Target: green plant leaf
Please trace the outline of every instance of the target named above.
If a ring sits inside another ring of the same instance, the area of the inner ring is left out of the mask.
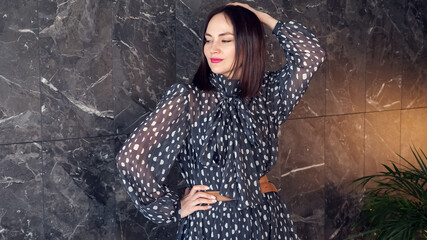
[[[377,174],[361,177],[352,182],[359,187],[366,188],[361,202],[361,213],[359,218],[354,227],[358,227],[364,229],[361,233],[350,236],[349,239],[356,238],[383,240],[408,240],[415,239],[422,236],[427,240],[427,168],[426,164],[427,160],[426,154],[420,149],[420,153],[416,148],[411,146],[411,151],[417,163],[418,164],[414,164],[398,154],[404,164],[401,164],[391,161],[391,166],[383,164],[385,170]],[[372,183],[374,187],[367,188],[367,183]]]

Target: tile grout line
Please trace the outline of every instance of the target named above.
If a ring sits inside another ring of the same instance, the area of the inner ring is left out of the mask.
[[[371,37],[374,35],[369,36],[369,33],[368,36],[366,38],[366,45],[364,53],[364,56],[365,66],[363,75],[364,79],[364,103],[363,122],[363,157],[362,172],[362,176],[365,176],[366,174],[366,170],[365,172],[366,166],[366,120],[367,106],[366,101],[367,103],[367,86],[366,88],[367,82],[367,73],[366,75],[367,69],[366,70],[367,63],[367,59],[369,43],[369,37]]]
[[[111,87],[113,99],[112,98],[113,104],[113,126],[117,134],[116,115],[116,101],[115,92],[114,69],[114,46],[113,42],[114,32],[114,13],[113,15],[114,9],[114,1],[111,1],[111,12],[110,10],[111,18],[111,31],[110,35],[111,39],[110,38],[111,54]]]
[[[0,146],[16,145],[25,144],[39,143],[39,144],[55,142],[66,141],[72,140],[87,139],[106,138],[111,138],[115,137],[126,136],[130,134],[131,133],[123,133],[121,134],[116,134],[97,136],[78,137],[72,138],[53,139],[45,140],[38,140],[32,141],[18,142],[4,143],[0,144]]]
[[[402,52],[401,62],[402,70],[401,68],[402,77],[401,75],[400,94],[400,103],[401,105],[399,115],[399,137],[399,155],[402,155],[402,119],[403,95],[403,89],[404,83],[403,85],[405,73],[405,68],[404,63],[403,54]],[[399,163],[401,163],[400,158],[399,159]]]
[[[324,213],[323,220],[323,234],[326,239],[326,229],[327,213],[326,215],[327,209],[326,187],[327,183],[327,175],[326,173],[327,169],[326,148],[326,123],[327,101],[327,95],[326,97],[327,89],[327,83],[329,75],[329,65],[330,67],[329,61],[326,61],[325,73],[324,86],[324,108],[323,127],[323,136],[324,140],[323,145],[323,163],[324,161],[323,172],[323,209]],[[326,52],[326,57],[328,57],[327,54],[327,49],[328,45],[326,44],[325,48]]]
[[[402,109],[404,108],[394,109],[389,109],[377,111],[359,112],[346,113],[338,114],[321,115],[315,116],[310,116],[300,117],[290,118],[285,121],[289,121],[301,119],[312,119],[326,117],[331,117],[344,116],[360,114],[371,113],[380,113],[384,112],[401,111],[406,111],[422,109],[426,109],[427,107],[427,106],[423,106],[419,107],[415,107],[409,108]]]
[[[110,7],[111,7],[110,11],[111,21],[110,25],[111,29],[110,36],[111,37],[110,42],[111,50],[110,48],[111,54],[111,82],[113,113],[113,122],[114,134],[118,134],[117,128],[116,105],[116,99],[117,99],[115,90],[116,82],[114,76],[115,71],[114,70],[114,49],[115,23],[114,25],[115,19],[115,15],[114,15],[116,4],[118,4],[117,1],[114,0],[110,1]],[[122,235],[122,231],[121,216],[120,214],[115,221],[118,221],[119,233],[120,231],[119,239],[124,239]],[[114,180],[116,183],[117,178],[116,174],[115,176],[114,174]],[[114,199],[114,201],[117,202],[117,197],[115,194]],[[117,211],[117,205],[115,205],[115,211]],[[115,146],[113,146],[113,151],[115,150]],[[114,152],[114,156],[118,153]]]
[[[38,0],[36,2],[36,7],[37,29],[37,48],[38,70],[39,92],[40,114],[40,139],[43,140],[43,107],[42,94],[41,71],[41,58],[40,35],[40,28],[39,9],[39,5],[40,1]],[[39,153],[40,151],[41,168],[41,172],[42,176],[41,177],[42,211],[42,239],[46,239],[46,224],[45,201],[45,174],[44,172],[45,168],[43,148],[43,141],[40,141],[40,148]]]

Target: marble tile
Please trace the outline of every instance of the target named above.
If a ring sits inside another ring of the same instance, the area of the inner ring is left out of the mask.
[[[422,63],[410,63],[405,66],[405,71],[404,75],[403,84],[402,95],[403,93],[402,99],[403,107],[406,108],[421,107],[419,106],[426,107],[427,105],[427,80],[425,76],[427,75],[426,69],[423,67],[427,65],[427,61],[423,61]]]
[[[111,1],[102,1],[90,0],[88,1],[68,1],[61,3],[42,1],[39,6],[40,38],[40,66],[42,102],[43,136],[44,140],[108,135],[114,133],[113,124],[112,71],[111,50]]]
[[[324,163],[324,129],[325,125],[324,118],[309,118],[305,119],[288,120],[280,127],[279,138],[279,151],[278,156],[281,166],[282,174],[288,175],[300,170],[304,170],[310,167],[318,167]]]
[[[300,172],[304,172],[309,169],[314,168],[321,168],[324,164],[324,118],[309,118],[307,119],[288,119],[280,128],[278,136],[279,140],[278,157],[276,164],[269,173],[269,179],[275,184],[278,189],[282,189],[283,179],[281,178]]]
[[[358,234],[359,232],[353,230],[352,228],[360,213],[360,207],[361,195],[351,194],[353,195],[344,194],[340,194],[336,187],[332,185],[327,185],[324,190],[326,199],[325,208],[325,239],[331,239],[338,240],[345,239],[352,235]]]
[[[403,48],[404,54],[404,72],[402,82],[402,108],[406,108],[427,107],[427,70],[425,66],[427,65],[427,50],[426,46],[427,32],[427,17],[425,13],[427,12],[427,1],[408,1],[408,2],[404,9],[405,13],[404,23],[406,23],[405,28],[401,29],[404,40],[404,44]]]
[[[33,10],[37,8],[37,0],[32,0],[26,1],[19,0],[15,1],[0,1],[0,68],[0,144],[26,142],[41,140],[40,92],[38,73],[39,64],[38,59],[38,50],[37,39],[38,35],[37,22],[37,12]]]
[[[327,49],[328,69],[326,83],[326,115],[365,112],[365,83],[364,79],[366,58],[365,57],[367,42],[367,37],[368,24],[370,20],[366,14],[366,3],[362,1],[349,1],[327,0],[327,8],[329,12],[329,16],[327,26],[329,26],[327,38]]]
[[[427,116],[427,108],[422,108],[418,109],[402,110],[401,113],[401,156],[408,160],[413,164],[417,164],[415,159],[411,151],[411,146],[414,146],[420,153],[420,147],[427,154],[427,126],[426,122]]]
[[[379,172],[385,170],[382,164],[390,165],[390,160],[400,162],[399,158],[396,154],[400,154],[400,123],[401,125],[400,116],[400,111],[386,111],[384,112],[367,113],[365,116],[365,160],[364,175],[371,175]]]
[[[427,50],[424,50],[412,60],[410,56],[406,55],[404,59],[404,69],[402,83],[402,108],[407,109],[412,108],[423,107],[427,107],[427,70],[425,67],[427,64]]]
[[[366,57],[366,112],[396,109],[401,109],[401,104],[402,66],[402,36],[398,29],[396,29],[394,23],[387,10],[388,5],[381,9],[378,3],[370,11],[374,19],[373,24],[368,31],[368,43]]]
[[[280,194],[291,214],[291,217],[296,227],[296,231],[300,239],[305,239],[309,240],[314,239],[324,239],[325,211],[324,179],[324,166],[313,168],[311,168],[304,171],[298,172],[282,177]]]
[[[326,199],[325,236],[326,239],[343,239],[348,236],[352,225],[358,215],[358,203],[360,196],[356,193],[349,193],[352,190],[351,181],[359,177],[363,176],[364,164],[364,114],[351,114],[347,115],[326,117],[325,120],[325,195]]]
[[[43,143],[44,173],[44,200],[45,208],[44,215],[46,239],[119,239],[118,219],[116,210],[116,194],[117,170],[115,162],[115,142],[113,138],[89,138],[85,139],[63,140]]]
[[[42,170],[41,147],[38,143],[23,144],[0,145],[0,236],[3,239],[17,240],[24,239],[43,239],[43,210],[42,181]]]
[[[113,65],[114,91],[115,107],[114,105],[115,127],[116,131],[121,134],[131,132],[146,115],[143,115],[154,109],[156,104],[169,86],[176,82],[175,77],[175,24],[174,20],[175,12],[175,3],[172,1],[133,1],[128,0],[124,1],[114,1],[113,6]]]
[[[307,119],[300,119],[288,120],[281,126],[279,134],[279,145],[278,162],[269,175],[269,179],[278,187],[280,194],[284,200],[292,214],[292,218],[297,228],[297,232],[301,239],[312,239],[313,236],[318,236],[320,240],[324,235],[324,213],[325,209],[323,192],[324,186],[324,118],[309,118]]]

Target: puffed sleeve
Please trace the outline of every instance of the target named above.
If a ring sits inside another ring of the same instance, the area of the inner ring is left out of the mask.
[[[166,93],[153,111],[128,138],[116,158],[118,168],[123,182],[127,191],[138,210],[146,217],[153,222],[160,224],[166,224],[180,220],[180,200],[178,195],[163,184],[173,164],[182,148],[189,131],[189,124],[188,89],[186,85],[182,84],[174,84]]]
[[[284,49],[286,56],[286,63],[284,67],[276,72],[272,72],[268,74],[268,92],[273,108],[273,117],[278,125],[282,124],[287,118],[305,92],[311,78],[325,58],[325,52],[319,44],[319,42],[311,32],[305,27],[298,23],[292,21],[285,23],[279,21],[273,30],[273,34],[275,34],[279,42],[280,46]]]

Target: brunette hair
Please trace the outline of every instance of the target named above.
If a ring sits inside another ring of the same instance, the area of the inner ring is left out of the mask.
[[[256,15],[251,11],[243,7],[230,5],[226,5],[215,9],[209,13],[204,27],[203,36],[203,47],[206,42],[204,36],[211,18],[217,14],[224,13],[226,18],[230,20],[234,30],[235,44],[235,58],[231,73],[240,65],[242,70],[239,85],[240,90],[239,97],[241,98],[252,97],[257,95],[261,86],[265,68],[265,62],[266,50],[264,36],[264,30],[262,24]],[[203,50],[202,51],[202,57],[198,69],[193,78],[193,84],[203,90],[209,91],[214,89],[209,80],[209,76],[212,71],[209,66]]]

